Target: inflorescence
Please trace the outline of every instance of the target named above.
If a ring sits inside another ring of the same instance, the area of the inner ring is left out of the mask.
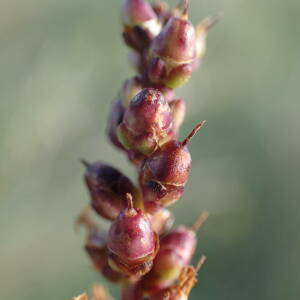
[[[188,0],[183,0],[174,8],[170,8],[163,0],[151,4],[144,0],[123,0],[121,12],[123,30],[122,35],[125,43],[130,48],[129,61],[137,75],[124,82],[112,107],[107,126],[107,135],[112,144],[125,154],[138,172],[138,184],[134,184],[127,176],[117,169],[105,163],[82,161],[86,168],[84,178],[90,197],[90,206],[81,213],[77,220],[77,224],[84,226],[87,230],[85,249],[96,271],[100,272],[107,280],[122,286],[121,300],[187,300],[196,280],[197,273],[205,260],[204,256],[200,258],[198,265],[194,267],[190,265],[197,243],[197,232],[208,217],[207,212],[202,213],[192,226],[180,226],[171,230],[174,218],[168,207],[182,197],[190,173],[192,162],[190,153],[187,146],[206,121],[199,122],[183,141],[177,139],[179,129],[185,118],[186,104],[182,98],[177,98],[173,90],[187,82],[196,68],[200,66],[206,47],[206,39],[208,31],[216,21],[216,18],[208,17],[195,27],[188,18]],[[91,216],[91,211],[112,223],[108,232],[101,230]],[[109,300],[108,294],[99,287],[102,297],[94,291],[94,300]],[[73,299],[88,299],[85,294]]]

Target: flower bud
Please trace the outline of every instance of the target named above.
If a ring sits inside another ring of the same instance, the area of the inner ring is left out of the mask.
[[[135,206],[142,208],[143,204],[138,190],[128,178],[115,168],[100,162],[96,162],[91,164],[83,161],[87,168],[84,177],[88,189],[90,193],[92,208],[101,216],[110,220],[114,220],[118,216],[121,211],[125,209],[127,205],[126,196],[127,193],[132,193],[135,197]]]
[[[153,295],[148,298],[150,300],[188,300],[191,291],[197,282],[197,274],[204,263],[207,257],[203,256],[202,256],[199,261],[196,267],[191,266],[187,266],[183,268],[181,272],[177,283],[170,287]]]
[[[138,51],[142,51],[147,48],[148,48],[153,38],[159,33],[161,29],[161,25],[158,20],[157,16],[149,3],[143,0],[124,0],[122,8],[122,21],[124,26],[123,33],[123,37],[127,45],[132,48]]]
[[[130,79],[129,79],[124,82],[122,87],[119,92],[117,100],[113,103],[108,121],[106,132],[108,137],[112,143],[114,145],[121,150],[126,151],[129,158],[132,162],[143,160],[143,154],[140,158],[136,153],[130,153],[120,142],[117,136],[117,130],[118,126],[122,123],[125,111],[131,102],[132,99],[144,88],[148,87],[149,83],[140,77],[136,76]],[[170,89],[163,85],[159,84],[152,84],[152,87],[159,90],[164,96],[166,101],[174,100],[174,92]]]
[[[147,273],[152,268],[153,260],[158,250],[159,244],[157,235],[153,230],[149,217],[140,210],[133,207],[133,201],[131,195],[127,194],[128,207],[120,213],[116,220],[112,223],[109,231],[107,244],[109,251],[109,265],[115,270],[129,276],[141,276]]]
[[[157,150],[159,146],[171,139],[174,134],[172,118],[170,108],[160,91],[154,89],[148,88],[144,89],[133,98],[129,106],[126,110],[122,122],[117,129],[117,133],[119,140],[124,147],[129,150],[132,150],[145,156],[150,156],[153,152]]]
[[[184,187],[188,179],[191,167],[191,156],[186,146],[200,128],[204,125],[205,121],[201,121],[193,130],[183,142],[172,140],[163,145],[161,148],[150,157],[145,160],[140,170],[139,176],[139,180],[143,195],[144,202],[146,203],[146,207],[148,207],[147,202],[153,202],[163,206],[167,206],[178,200],[184,192]]]
[[[193,66],[193,62],[196,56],[196,33],[194,27],[187,17],[186,9],[185,9],[180,17],[175,16],[171,17],[158,36],[152,41],[148,56],[148,73],[149,79],[155,83],[162,83],[171,88],[175,88],[184,84],[191,77]]]
[[[160,242],[160,248],[154,260],[152,270],[142,278],[141,284],[144,291],[148,294],[152,294],[171,286],[178,278],[183,267],[189,264],[195,251],[197,242],[196,233],[207,219],[209,213],[205,212],[199,216],[194,224],[191,228],[184,226],[179,227],[162,238]]]

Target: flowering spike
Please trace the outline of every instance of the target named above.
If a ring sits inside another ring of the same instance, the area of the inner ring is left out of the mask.
[[[77,225],[84,225],[87,230],[85,249],[95,269],[111,282],[124,284],[121,295],[122,300],[171,300],[188,300],[190,292],[196,282],[196,276],[205,261],[205,256],[201,257],[196,267],[189,265],[196,248],[197,240],[196,234],[208,217],[208,213],[204,211],[190,227],[182,226],[170,231],[174,219],[172,213],[166,208],[182,197],[190,173],[192,160],[187,145],[207,121],[200,121],[182,142],[176,138],[185,116],[186,104],[184,100],[176,97],[174,90],[188,81],[196,67],[200,65],[205,51],[207,32],[219,19],[215,17],[206,18],[195,28],[188,17],[189,0],[181,0],[174,9],[168,7],[164,0],[157,0],[150,4],[147,0],[122,0],[121,18],[123,27],[122,34],[124,41],[130,48],[129,60],[138,75],[124,82],[112,107],[107,126],[107,134],[112,143],[126,154],[132,164],[138,168],[139,189],[118,170],[101,162],[91,163],[83,159],[81,161],[86,168],[84,179],[90,195],[91,205],[77,219]],[[91,208],[100,216],[112,221],[108,232],[101,231],[91,217]],[[108,296],[103,294],[101,287],[93,295],[93,300],[108,300]],[[87,300],[87,295],[83,294],[74,300]]]

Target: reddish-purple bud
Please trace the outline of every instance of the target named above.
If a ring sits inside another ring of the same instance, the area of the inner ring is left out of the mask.
[[[152,268],[153,260],[158,250],[159,244],[157,234],[153,231],[150,219],[147,215],[142,212],[142,210],[134,208],[131,195],[127,194],[128,207],[120,213],[116,220],[112,223],[109,231],[107,244],[109,251],[109,264],[113,269],[129,276],[141,276],[147,273]]]
[[[172,17],[168,22],[163,28],[160,34],[154,39],[150,49],[153,53],[161,58],[165,59],[178,64],[192,61],[195,57],[196,53],[196,34],[195,29],[191,22],[185,18]]]
[[[143,0],[124,0],[122,8],[122,20],[124,27],[123,33],[123,37],[127,45],[132,48],[140,52],[147,48],[150,44],[153,38],[159,33],[161,29],[161,25],[158,20],[157,16],[149,3]]]
[[[110,220],[114,220],[119,214],[123,210],[127,207],[126,193],[131,193],[135,198],[135,206],[142,208],[143,206],[141,198],[138,190],[129,179],[118,170],[101,162],[96,162],[91,164],[83,161],[87,168],[84,178],[91,197],[91,205],[98,214],[103,217]]]
[[[196,126],[186,139],[182,142],[172,140],[163,145],[161,148],[150,157],[145,160],[140,170],[139,179],[140,185],[142,188],[144,202],[150,202],[159,203],[160,205],[167,206],[178,200],[184,192],[184,187],[188,179],[191,167],[191,156],[186,146],[200,128],[204,125],[205,121],[203,121]]]
[[[170,140],[174,134],[173,127],[172,117],[169,105],[168,104],[160,91],[151,88],[144,89],[133,98],[129,106],[126,110],[123,118],[123,122],[118,126],[117,134],[120,142],[125,148],[141,154],[145,156],[150,156],[163,144]]]
[[[162,238],[160,242],[160,248],[154,260],[152,270],[142,278],[141,284],[145,293],[152,294],[171,286],[178,278],[183,267],[189,264],[195,251],[197,242],[196,233],[207,219],[208,215],[206,211],[199,216],[194,224],[191,228],[184,226],[179,227]]]
[[[184,84],[191,76],[193,68],[193,62],[196,57],[196,34],[195,29],[191,22],[187,19],[186,8],[180,17],[174,16],[170,18],[158,36],[152,41],[148,56],[148,73],[149,79],[155,83],[162,83],[171,88],[175,88]]]
[[[129,26],[143,24],[157,18],[155,17],[157,17],[153,9],[150,4],[146,1],[142,0],[123,0],[122,9],[121,8],[122,16],[122,20],[124,25],[128,25]]]

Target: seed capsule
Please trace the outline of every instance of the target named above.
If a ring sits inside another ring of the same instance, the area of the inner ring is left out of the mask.
[[[184,192],[184,187],[188,179],[191,167],[191,156],[186,146],[200,128],[204,125],[205,121],[200,122],[183,142],[172,140],[165,144],[156,152],[150,157],[145,160],[140,170],[139,176],[139,180],[143,195],[144,202],[146,207],[154,207],[167,206],[178,200]],[[153,203],[150,206],[147,202]]]
[[[147,273],[152,268],[153,260],[158,250],[159,244],[157,234],[153,231],[150,218],[139,209],[134,209],[133,204],[132,195],[127,194],[128,207],[120,213],[116,220],[112,223],[109,231],[107,244],[109,251],[109,264],[113,269],[129,276],[141,276]]]
[[[196,32],[194,27],[187,17],[187,7],[184,7],[182,14],[180,17],[175,16],[171,17],[158,36],[152,41],[148,56],[148,75],[150,80],[155,83],[162,83],[171,88],[176,88],[184,84],[191,76],[193,67],[192,66],[196,56]]]
[[[171,286],[178,278],[183,267],[189,264],[195,251],[197,242],[196,233],[208,218],[208,213],[204,211],[197,219],[192,227],[181,226],[179,227],[162,238],[160,242],[160,248],[154,260],[152,270],[142,278],[141,285],[146,293],[151,295]]]
[[[149,300],[188,300],[190,292],[197,282],[197,274],[204,263],[207,257],[203,256],[202,256],[199,261],[196,267],[191,266],[187,266],[183,268],[182,272],[181,272],[177,283],[172,286],[149,297]]]
[[[121,18],[124,26],[123,31],[123,36],[124,40],[128,46],[140,52],[149,47],[152,40],[161,30],[161,25],[158,20],[157,16],[149,3],[143,0],[124,0],[123,2]]]
[[[118,216],[120,212],[126,208],[127,204],[126,197],[126,193],[130,193],[135,196],[135,206],[142,208],[143,204],[138,190],[129,179],[118,170],[101,162],[96,162],[91,164],[83,161],[87,168],[84,177],[86,184],[90,194],[92,208],[101,216],[110,220],[114,220]]]
[[[149,156],[157,150],[159,146],[171,139],[174,134],[173,127],[172,117],[169,105],[164,98],[161,92],[151,88],[144,89],[134,97],[125,112],[122,123],[118,126],[117,133],[120,142],[125,148],[141,154],[145,156]]]

